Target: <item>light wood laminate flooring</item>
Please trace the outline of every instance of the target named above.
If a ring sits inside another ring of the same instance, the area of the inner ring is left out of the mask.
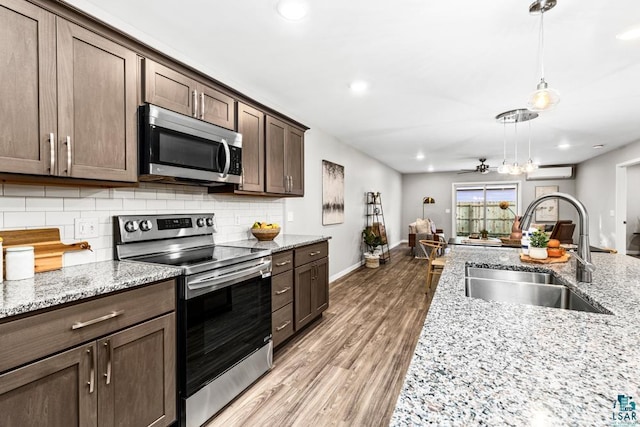
[[[274,353],[274,368],[222,411],[208,426],[388,426],[432,296],[424,293],[426,262],[407,255],[407,247],[402,245],[391,251],[391,261],[376,269],[362,268],[330,284],[330,305],[321,320],[315,322],[300,335]]]

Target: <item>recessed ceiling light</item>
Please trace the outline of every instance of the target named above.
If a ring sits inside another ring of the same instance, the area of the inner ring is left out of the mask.
[[[563,150],[569,149],[572,146],[568,143],[562,143],[557,146],[558,149]]]
[[[357,81],[353,81],[349,86],[350,90],[355,93],[365,93],[368,88],[368,83],[364,81],[359,80]]]
[[[595,149],[600,149],[604,148],[604,145],[602,144],[595,144],[597,145],[593,145],[592,148]]]
[[[277,4],[276,8],[279,14],[285,19],[294,21],[299,20],[303,18],[307,15],[309,7],[307,2],[303,0],[280,0]]]
[[[626,41],[635,39],[640,38],[640,28],[634,28],[627,31],[617,34],[616,37],[617,39]]]
[[[423,160],[425,157],[426,156],[422,153],[418,153],[416,156],[416,160]]]

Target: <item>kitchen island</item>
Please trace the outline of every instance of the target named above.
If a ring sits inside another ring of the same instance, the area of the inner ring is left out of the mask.
[[[609,425],[640,416],[640,411],[621,411],[619,399],[632,398],[635,403],[640,399],[640,261],[629,256],[600,253],[591,254],[597,269],[593,274],[593,283],[578,283],[575,279],[575,259],[563,264],[545,265],[541,268],[520,262],[517,249],[503,248],[453,246],[432,302],[390,424],[396,426],[433,424],[440,425]],[[464,270],[466,264],[494,268],[521,268],[551,270],[586,300],[613,313],[609,315],[527,305],[492,302],[465,296]]]

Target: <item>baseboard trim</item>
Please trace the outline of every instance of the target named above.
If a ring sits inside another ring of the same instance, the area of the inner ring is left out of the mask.
[[[331,276],[330,275],[329,282],[331,283],[352,272],[364,265],[364,261],[361,261],[357,263],[352,265],[341,271]]]

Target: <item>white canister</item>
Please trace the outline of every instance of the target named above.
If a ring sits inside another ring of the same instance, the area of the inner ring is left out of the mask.
[[[525,256],[529,254],[529,250],[530,238],[529,234],[527,231],[523,231],[521,241],[521,246],[522,252]]]
[[[14,247],[10,247],[6,249],[6,257],[5,261],[6,267],[6,280],[20,280],[34,277],[34,248],[31,246],[16,246]]]

